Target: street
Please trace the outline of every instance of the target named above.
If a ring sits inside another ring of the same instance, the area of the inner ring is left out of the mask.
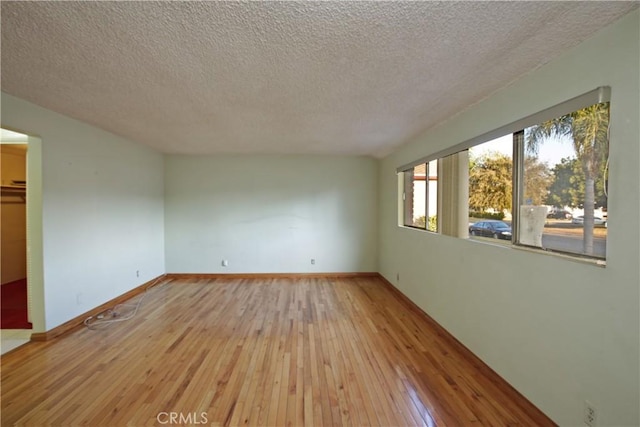
[[[549,234],[545,233],[542,237],[542,244],[544,248],[573,253],[581,253],[583,248],[583,240],[581,235],[573,236],[575,235],[567,235]],[[593,255],[604,258],[606,254],[606,238],[602,237],[594,236],[594,253]]]
[[[565,229],[545,228],[542,238],[542,245],[544,249],[580,254],[583,250],[583,237],[581,228]],[[601,258],[606,258],[606,229],[596,229],[596,234],[594,237],[594,253],[591,255]],[[480,237],[470,236],[471,239],[490,242],[494,244],[501,244],[507,246],[512,244],[510,240],[501,240],[485,237]]]

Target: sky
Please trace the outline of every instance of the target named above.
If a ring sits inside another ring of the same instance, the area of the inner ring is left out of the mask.
[[[540,145],[538,156],[539,160],[546,163],[551,168],[560,162],[561,158],[572,157],[576,157],[571,142],[568,138],[557,139],[557,138],[547,140]],[[475,157],[489,152],[497,152],[512,156],[512,146],[513,136],[510,134],[504,136],[471,148],[470,151]]]

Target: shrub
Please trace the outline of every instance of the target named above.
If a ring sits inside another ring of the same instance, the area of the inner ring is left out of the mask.
[[[493,213],[485,212],[480,212],[470,211],[469,215],[471,218],[488,219],[503,220],[505,216],[506,215],[502,212]]]
[[[413,226],[421,228],[425,228],[430,231],[437,231],[437,216],[436,215],[429,217],[428,225],[427,223],[426,225],[426,216],[422,216],[415,218],[414,219]]]
[[[429,216],[428,230],[436,232],[437,230],[437,216],[435,215],[430,217]]]

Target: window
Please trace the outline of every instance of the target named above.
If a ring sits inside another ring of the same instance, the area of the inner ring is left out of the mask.
[[[437,160],[419,164],[414,167],[403,172],[403,204],[404,208],[403,212],[404,224],[406,226],[423,229],[431,231],[437,231]]]
[[[555,253],[563,253],[602,260],[606,259],[606,244],[608,224],[607,202],[609,135],[609,88],[603,87],[423,159],[397,169],[404,176],[404,225],[458,237],[501,244],[531,247]]]
[[[470,238],[486,237],[504,240],[511,242],[512,238],[511,222],[512,218],[513,183],[513,140],[511,135],[507,135],[469,148],[469,184],[468,215],[470,225],[469,232]],[[482,228],[470,226],[479,220],[488,220],[482,223]]]
[[[607,183],[609,140],[608,136],[609,120],[609,102],[595,104],[525,129],[515,137],[522,152],[522,165],[519,179],[521,183],[519,236],[518,243],[550,250],[564,252],[602,259],[606,258],[607,218]]]
[[[433,160],[426,165],[428,165],[427,184],[427,230],[434,232],[438,232],[438,222],[437,218],[438,210],[438,160]]]

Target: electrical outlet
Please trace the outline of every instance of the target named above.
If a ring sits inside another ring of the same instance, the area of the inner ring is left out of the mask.
[[[597,414],[595,406],[588,401],[584,400],[584,422],[587,426],[592,427],[597,427]]]
[[[227,267],[228,265],[228,260],[222,260],[222,265],[223,267]]]
[[[311,259],[311,264],[314,265],[315,265],[316,261],[315,259]]]
[[[136,277],[139,277],[140,275],[140,271],[138,270],[136,270]]]
[[[396,278],[397,282],[400,282],[400,275],[401,274],[397,273]]]

